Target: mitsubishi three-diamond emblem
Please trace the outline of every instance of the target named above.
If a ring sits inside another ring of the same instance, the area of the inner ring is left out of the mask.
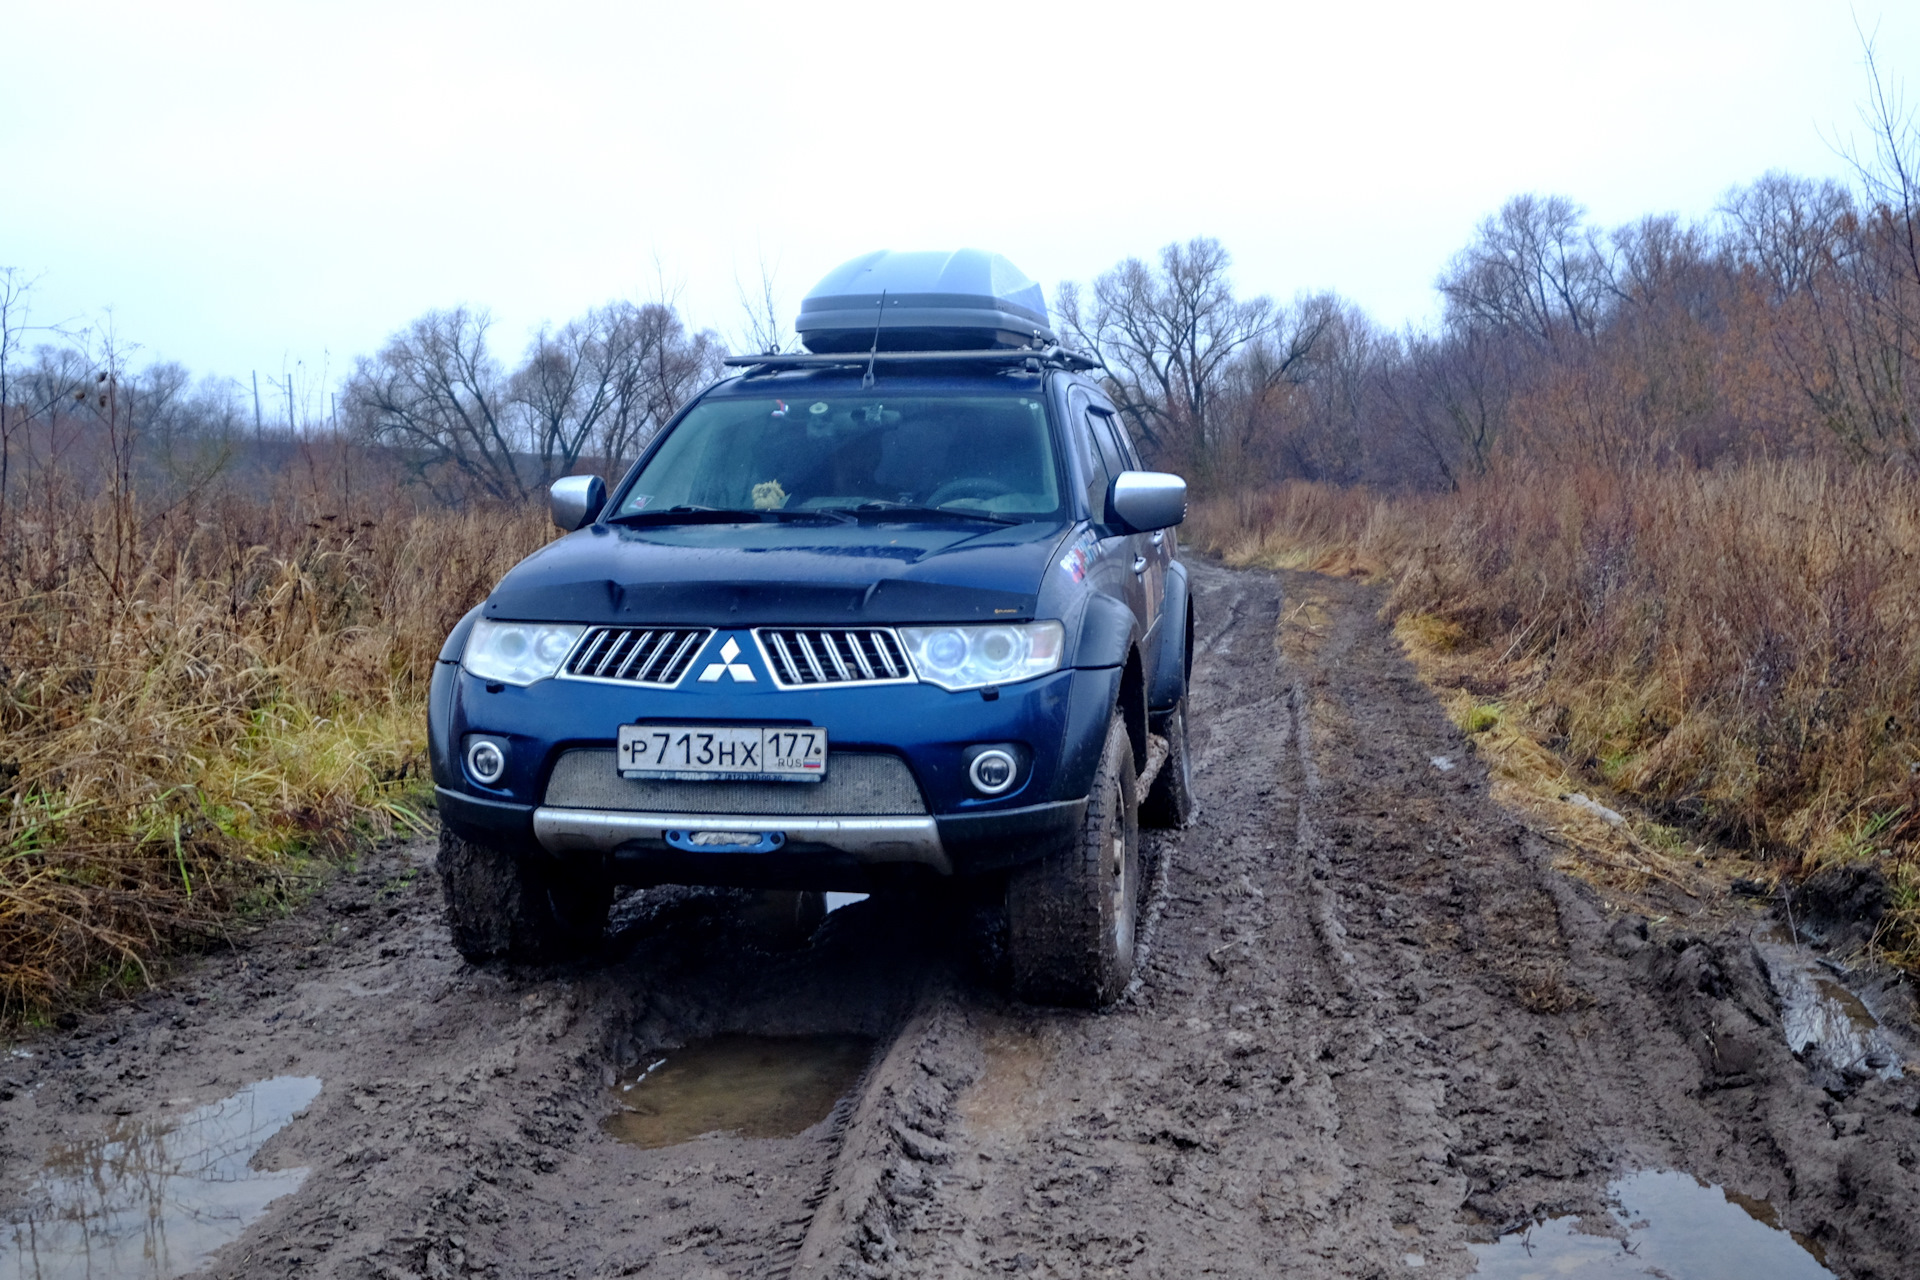
[[[699,682],[717,682],[724,675],[730,675],[733,680],[745,683],[755,682],[756,678],[750,666],[746,663],[736,661],[742,651],[734,637],[728,637],[720,651],[720,661],[709,664],[699,677]]]

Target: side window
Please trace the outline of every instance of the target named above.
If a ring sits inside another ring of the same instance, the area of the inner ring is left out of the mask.
[[[1101,416],[1115,437],[1121,457],[1125,460],[1126,469],[1135,470],[1145,469],[1141,459],[1122,418],[1117,414],[1101,410]]]
[[[1109,471],[1115,475],[1127,470],[1139,469],[1133,457],[1130,442],[1125,439],[1124,431],[1113,415],[1096,408],[1091,411],[1091,420],[1094,426],[1094,435]]]
[[[1114,471],[1109,465],[1106,456],[1111,450],[1111,443],[1102,444],[1100,438],[1104,433],[1097,428],[1094,414],[1085,398],[1076,394],[1070,399],[1071,419],[1075,424],[1075,445],[1086,474],[1086,502],[1090,517],[1095,524],[1105,523],[1107,497]]]

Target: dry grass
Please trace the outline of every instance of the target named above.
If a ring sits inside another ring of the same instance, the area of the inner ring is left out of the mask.
[[[227,501],[155,516],[106,499],[15,517],[0,548],[0,922],[0,1016],[27,1017],[142,976],[172,946],[219,931],[235,910],[281,900],[316,856],[345,850],[356,834],[424,824],[424,698],[432,663],[447,629],[511,563],[548,537],[538,512],[378,515],[381,503]]]
[[[1888,873],[1896,903],[1880,941],[1906,963],[1920,961],[1920,519],[1920,480],[1896,473],[1787,463],[1694,473],[1619,474],[1593,470],[1499,476],[1454,495],[1390,501],[1357,492],[1298,485],[1255,500],[1210,504],[1195,522],[1200,542],[1233,560],[1379,574],[1392,583],[1389,610],[1415,652],[1447,661],[1463,727],[1482,714],[1557,763],[1528,773],[1634,797],[1668,831],[1683,829],[1761,860],[1772,877],[1798,876],[1837,862],[1872,859]],[[1686,867],[1679,845],[1644,839],[1628,854],[1654,878]]]

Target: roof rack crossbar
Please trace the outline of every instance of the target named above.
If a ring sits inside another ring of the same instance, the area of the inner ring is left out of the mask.
[[[1044,348],[1005,348],[938,351],[893,351],[818,354],[814,353],[769,354],[725,357],[724,366],[748,369],[748,375],[786,370],[842,367],[859,368],[871,361],[879,364],[928,363],[963,363],[1021,365],[1031,361],[1041,366],[1076,371],[1099,369],[1100,363],[1085,354],[1056,345]]]

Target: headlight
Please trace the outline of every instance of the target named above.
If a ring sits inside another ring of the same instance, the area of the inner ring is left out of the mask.
[[[491,622],[477,619],[468,637],[462,660],[463,668],[479,679],[523,686],[554,675],[585,629],[583,625]]]
[[[1014,683],[1051,672],[1060,666],[1064,634],[1062,624],[1054,620],[1019,624],[996,624],[973,626],[907,627],[899,629],[917,674],[923,680],[951,691]]]

